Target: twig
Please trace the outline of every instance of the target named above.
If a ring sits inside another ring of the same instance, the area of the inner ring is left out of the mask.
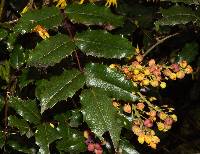
[[[155,47],[162,43],[166,40],[179,34],[180,33],[177,33],[170,35],[162,39],[157,41],[157,43],[152,46],[145,52],[143,56],[145,57],[148,53],[152,51]]]
[[[69,19],[67,17],[65,12],[60,12],[63,14],[64,18],[64,24],[69,35],[69,36],[72,40],[73,42],[74,40],[74,36],[71,25],[70,26],[70,21],[68,21]],[[79,69],[82,73],[83,71],[83,70],[80,64],[80,61],[78,56],[77,51],[75,51],[75,55]]]

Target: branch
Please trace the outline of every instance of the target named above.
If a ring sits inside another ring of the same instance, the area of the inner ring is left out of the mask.
[[[162,43],[166,40],[179,34],[180,33],[177,33],[170,35],[162,39],[157,41],[157,43],[152,46],[145,52],[143,56],[145,57],[148,53],[152,51],[155,47]]]

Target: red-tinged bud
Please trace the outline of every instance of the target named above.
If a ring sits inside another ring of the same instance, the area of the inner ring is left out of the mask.
[[[173,119],[169,117],[168,117],[164,120],[164,124],[167,125],[172,125],[173,121]]]
[[[88,144],[88,148],[87,146],[88,151],[89,151],[93,152],[95,149],[95,145],[92,143]]]
[[[102,150],[102,148],[100,144],[98,143],[95,144],[95,149],[98,150]]]
[[[179,65],[177,64],[173,64],[172,63],[171,68],[174,72],[178,72],[180,69]]]
[[[153,124],[152,120],[148,119],[145,119],[144,124],[145,126],[149,128],[153,126]]]
[[[99,150],[95,149],[95,154],[103,154],[103,149]]]

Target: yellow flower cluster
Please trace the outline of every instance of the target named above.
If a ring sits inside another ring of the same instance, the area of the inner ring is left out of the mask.
[[[156,149],[157,144],[161,141],[160,140],[156,135],[155,137],[155,133],[154,131],[149,129],[150,130],[145,130],[145,131],[143,130],[139,127],[135,125],[132,127],[132,130],[134,133],[135,134],[138,136],[138,142],[142,144],[144,143],[144,142],[148,144],[151,148]]]
[[[61,8],[59,9],[64,9],[67,5],[67,0],[55,0],[52,2],[57,2],[56,8],[57,7]],[[117,0],[106,0],[106,2],[105,6],[109,6],[108,7],[112,6],[116,6],[117,8]],[[79,4],[83,4],[85,1],[86,0],[80,0]],[[97,0],[88,0],[92,3],[93,3]]]

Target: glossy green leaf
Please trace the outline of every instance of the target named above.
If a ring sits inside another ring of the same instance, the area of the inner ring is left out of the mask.
[[[122,154],[139,154],[139,153],[135,148],[128,140],[124,139],[120,140],[119,148],[121,152],[122,150]]]
[[[81,111],[77,110],[72,110],[68,111],[64,113],[55,115],[54,118],[54,119],[58,121],[66,124],[70,126],[71,127],[77,127],[82,124],[83,120],[83,117]]]
[[[13,29],[15,33],[23,33],[21,34],[27,33],[32,31],[36,25],[41,25],[48,29],[51,28],[52,28],[55,26],[59,26],[61,23],[63,19],[63,17],[60,13],[60,10],[54,6],[52,7],[45,7],[41,9],[37,9],[32,11],[29,11],[21,17]]]
[[[37,97],[40,101],[41,109],[41,113],[42,113],[47,109],[51,108],[59,101],[63,100],[67,100],[68,97],[72,97],[75,93],[77,91],[81,88],[82,88],[85,83],[85,78],[83,74],[81,74],[78,70],[72,69],[74,70],[66,70],[59,76],[52,77],[49,81],[47,80],[41,80],[36,83],[37,87],[36,88],[36,95]]]
[[[88,86],[101,88],[105,90],[110,97],[120,100],[129,101],[136,101],[138,97],[131,92],[136,92],[137,90],[133,85],[131,81],[126,79],[125,75],[114,69],[112,69],[104,65],[100,64],[96,64],[92,63],[93,64],[88,64],[86,67],[85,73],[86,79],[86,83]]]
[[[4,29],[0,28],[0,41],[5,38],[8,34],[8,32]]]
[[[160,0],[161,2],[164,1],[169,1],[175,3],[181,2],[187,4],[194,4],[199,5],[200,3],[200,1],[198,0]]]
[[[190,43],[185,44],[185,45],[182,50],[183,51],[179,52],[178,57],[179,60],[186,60],[190,63],[194,61],[197,55],[198,55],[199,47],[198,43],[194,42]]]
[[[104,6],[100,6],[92,4],[81,5],[75,4],[73,4],[66,7],[66,11],[67,15],[72,21],[85,24],[88,25],[97,25],[110,24],[114,26],[120,26],[123,24],[123,20],[122,16],[116,15],[113,14],[110,9]]]
[[[25,135],[27,133],[31,131],[28,123],[26,120],[17,118],[16,116],[9,116],[8,119],[8,125],[11,127],[15,127],[19,129],[21,135]]]
[[[85,120],[92,132],[94,132],[101,140],[103,134],[108,131],[110,134],[112,140],[115,147],[116,149],[118,146],[118,142],[119,142],[122,125],[118,121],[117,112],[113,106],[112,103],[112,99],[108,97],[106,92],[101,89],[93,88],[95,89],[84,90],[81,94],[81,98],[82,112]]]
[[[39,124],[41,119],[41,116],[38,109],[36,102],[33,100],[22,100],[19,98],[15,97],[11,97],[9,100],[9,105],[16,110],[16,112],[20,115],[26,120],[30,122],[30,123]]]
[[[87,31],[77,34],[75,40],[76,45],[80,48],[81,52],[82,51],[88,55],[95,56],[95,57],[114,58],[118,59],[132,57],[134,54],[134,49],[131,44],[127,39],[122,37],[118,35],[113,35],[107,32],[98,30],[93,30],[95,31]]]
[[[155,22],[156,27],[162,26],[165,25],[171,25],[171,26],[179,24],[185,24],[191,22],[195,23],[200,26],[200,16],[196,14],[196,12],[189,8],[187,8],[183,6],[172,6],[171,8],[167,9],[161,9],[161,12],[163,16],[164,17],[159,20]]]
[[[9,140],[7,144],[14,149],[20,152],[30,154],[36,154],[36,149],[32,148],[30,148],[26,147],[23,143],[23,145],[13,140]]]
[[[26,59],[26,53],[25,55],[24,50],[22,46],[16,46],[18,47],[14,47],[16,48],[12,51],[10,59],[10,63],[11,65],[14,69],[18,69],[25,63]]]
[[[62,124],[60,124],[57,128],[57,129],[59,133],[62,137],[62,139],[58,141],[57,142],[56,146],[59,151],[61,151],[73,153],[78,153],[86,151],[86,144],[84,143],[85,139],[83,136],[83,132],[82,134],[78,131],[69,127],[69,126]]]
[[[6,62],[2,62],[4,63],[0,65],[0,77],[8,83],[9,81],[9,79],[10,75],[9,77],[10,71],[10,63],[8,61],[4,61]]]
[[[22,73],[18,78],[18,82],[20,89],[24,88],[25,87],[29,84],[33,82],[34,80],[30,78],[29,70],[28,69],[24,69],[23,68]]]
[[[60,136],[57,130],[55,130],[57,129],[52,127],[48,124],[43,124],[38,126],[35,134],[36,144],[40,147],[39,152],[41,154],[50,154],[49,147],[50,144],[56,140],[60,138]]]
[[[36,48],[30,53],[29,58],[27,64],[30,66],[41,67],[48,66],[52,66],[59,62],[64,58],[72,54],[72,53],[75,49],[75,45],[74,44],[68,36],[63,34],[60,34],[53,36],[45,40],[44,40],[36,46]]]

